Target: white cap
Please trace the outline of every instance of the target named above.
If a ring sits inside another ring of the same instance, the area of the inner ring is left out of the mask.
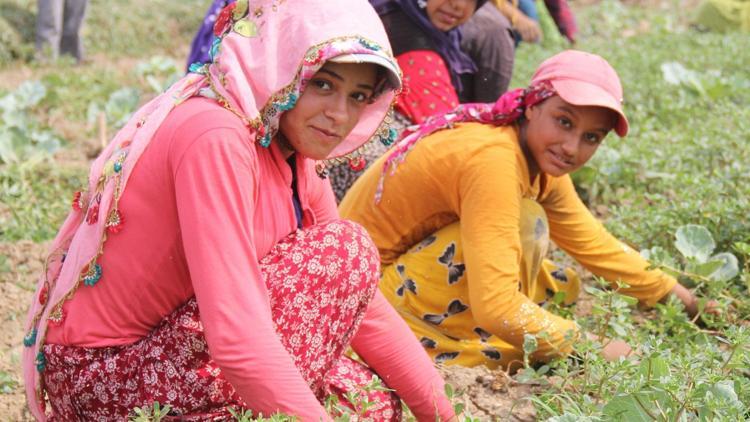
[[[387,71],[386,79],[391,89],[398,90],[401,88],[401,73],[395,60],[386,58],[386,57],[374,54],[353,53],[336,56],[328,60],[337,63],[372,63],[378,65]]]

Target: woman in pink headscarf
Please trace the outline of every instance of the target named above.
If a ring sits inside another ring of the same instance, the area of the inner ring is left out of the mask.
[[[86,191],[75,193],[71,211],[55,240],[30,310],[23,360],[27,394],[31,411],[38,420],[125,420],[133,408],[157,402],[171,406],[170,414],[191,420],[227,419],[231,407],[268,415],[279,412],[310,420],[331,419],[321,403],[327,396],[338,396],[343,406],[356,407],[345,399],[358,395],[370,405],[363,416],[376,420],[398,420],[402,398],[420,420],[450,419],[455,416],[443,392],[444,385],[424,351],[376,288],[380,270],[377,250],[359,225],[338,219],[331,187],[324,178],[326,160],[351,157],[370,139],[391,141],[387,114],[401,78],[379,18],[365,0],[239,1],[223,10],[216,22],[211,64],[192,67],[192,72],[138,111],[94,162]],[[393,392],[364,389],[376,373]],[[365,364],[342,354],[350,345]]]

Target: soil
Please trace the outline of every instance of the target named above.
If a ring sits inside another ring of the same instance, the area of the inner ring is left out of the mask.
[[[0,320],[4,328],[0,333],[0,374],[9,374],[12,379],[11,383],[0,387],[0,421],[29,421],[33,420],[26,407],[20,365],[27,306],[31,302],[37,277],[42,271],[44,258],[48,244],[39,244],[29,241],[21,241],[13,243],[0,243]],[[4,386],[8,387],[9,392],[2,391]]]
[[[464,404],[464,413],[482,421],[536,421],[536,410],[529,399],[539,387],[535,385],[523,384],[514,380],[505,372],[501,370],[491,370],[484,366],[471,368],[455,366],[445,366],[439,368],[440,373],[453,388],[454,392],[453,404]]]

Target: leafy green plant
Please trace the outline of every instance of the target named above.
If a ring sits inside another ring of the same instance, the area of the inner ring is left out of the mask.
[[[167,417],[171,409],[171,406],[167,404],[162,407],[158,401],[155,401],[152,405],[148,405],[141,407],[135,407],[133,411],[135,415],[129,419],[132,422],[159,422],[166,417]]]
[[[47,90],[43,84],[37,81],[26,81],[15,90],[0,98],[0,111],[2,119],[0,121],[0,164],[19,163],[30,161],[37,162],[48,158],[61,147],[61,141],[50,131],[42,128],[40,124],[31,113],[31,110],[41,102],[47,94]]]
[[[103,113],[108,124],[117,128],[122,127],[129,119],[139,104],[140,96],[139,92],[136,88],[130,87],[124,87],[111,93],[106,102],[102,105],[98,102],[91,102],[87,110],[87,117],[88,123],[93,125],[99,117],[99,115]]]
[[[705,420],[743,420],[750,412],[750,380],[745,366],[750,360],[750,330],[732,314],[716,316],[709,320],[712,330],[704,330],[689,320],[679,299],[671,298],[648,313],[645,318],[636,319],[635,300],[619,293],[622,283],[615,289],[607,289],[603,280],[595,279],[600,287],[588,286],[586,290],[593,300],[590,314],[577,320],[584,330],[596,334],[600,338],[626,338],[636,351],[636,356],[609,363],[602,358],[599,340],[583,339],[576,344],[576,355],[569,359],[561,359],[549,363],[549,372],[559,377],[563,382],[547,383],[549,390],[532,399],[538,411],[552,420],[674,421]],[[665,248],[657,247],[642,251],[655,265],[680,277],[683,282],[691,282],[708,296],[736,302],[733,282],[739,274],[738,259],[728,252],[716,253],[716,244],[710,232],[704,226],[689,224],[675,230],[674,245],[679,255],[673,257]],[[515,377],[520,381],[536,380],[544,384],[544,379],[537,373],[525,370]],[[750,249],[744,242],[738,242],[734,249],[744,257]],[[534,350],[530,341],[526,343],[524,349]]]
[[[160,93],[164,91],[186,73],[178,65],[173,58],[158,55],[150,58],[149,60],[141,62],[135,67],[135,72],[138,77],[146,82],[149,87],[156,93]]]

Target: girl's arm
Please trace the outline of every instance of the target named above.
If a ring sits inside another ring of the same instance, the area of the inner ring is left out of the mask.
[[[652,306],[675,289],[677,282],[674,278],[659,270],[649,270],[650,263],[640,256],[638,252],[616,239],[604,227],[590,212],[579,198],[569,176],[551,179],[549,193],[542,201],[549,220],[551,237],[554,242],[593,273],[613,283],[620,280],[627,284],[621,291],[640,300],[644,304]]]

